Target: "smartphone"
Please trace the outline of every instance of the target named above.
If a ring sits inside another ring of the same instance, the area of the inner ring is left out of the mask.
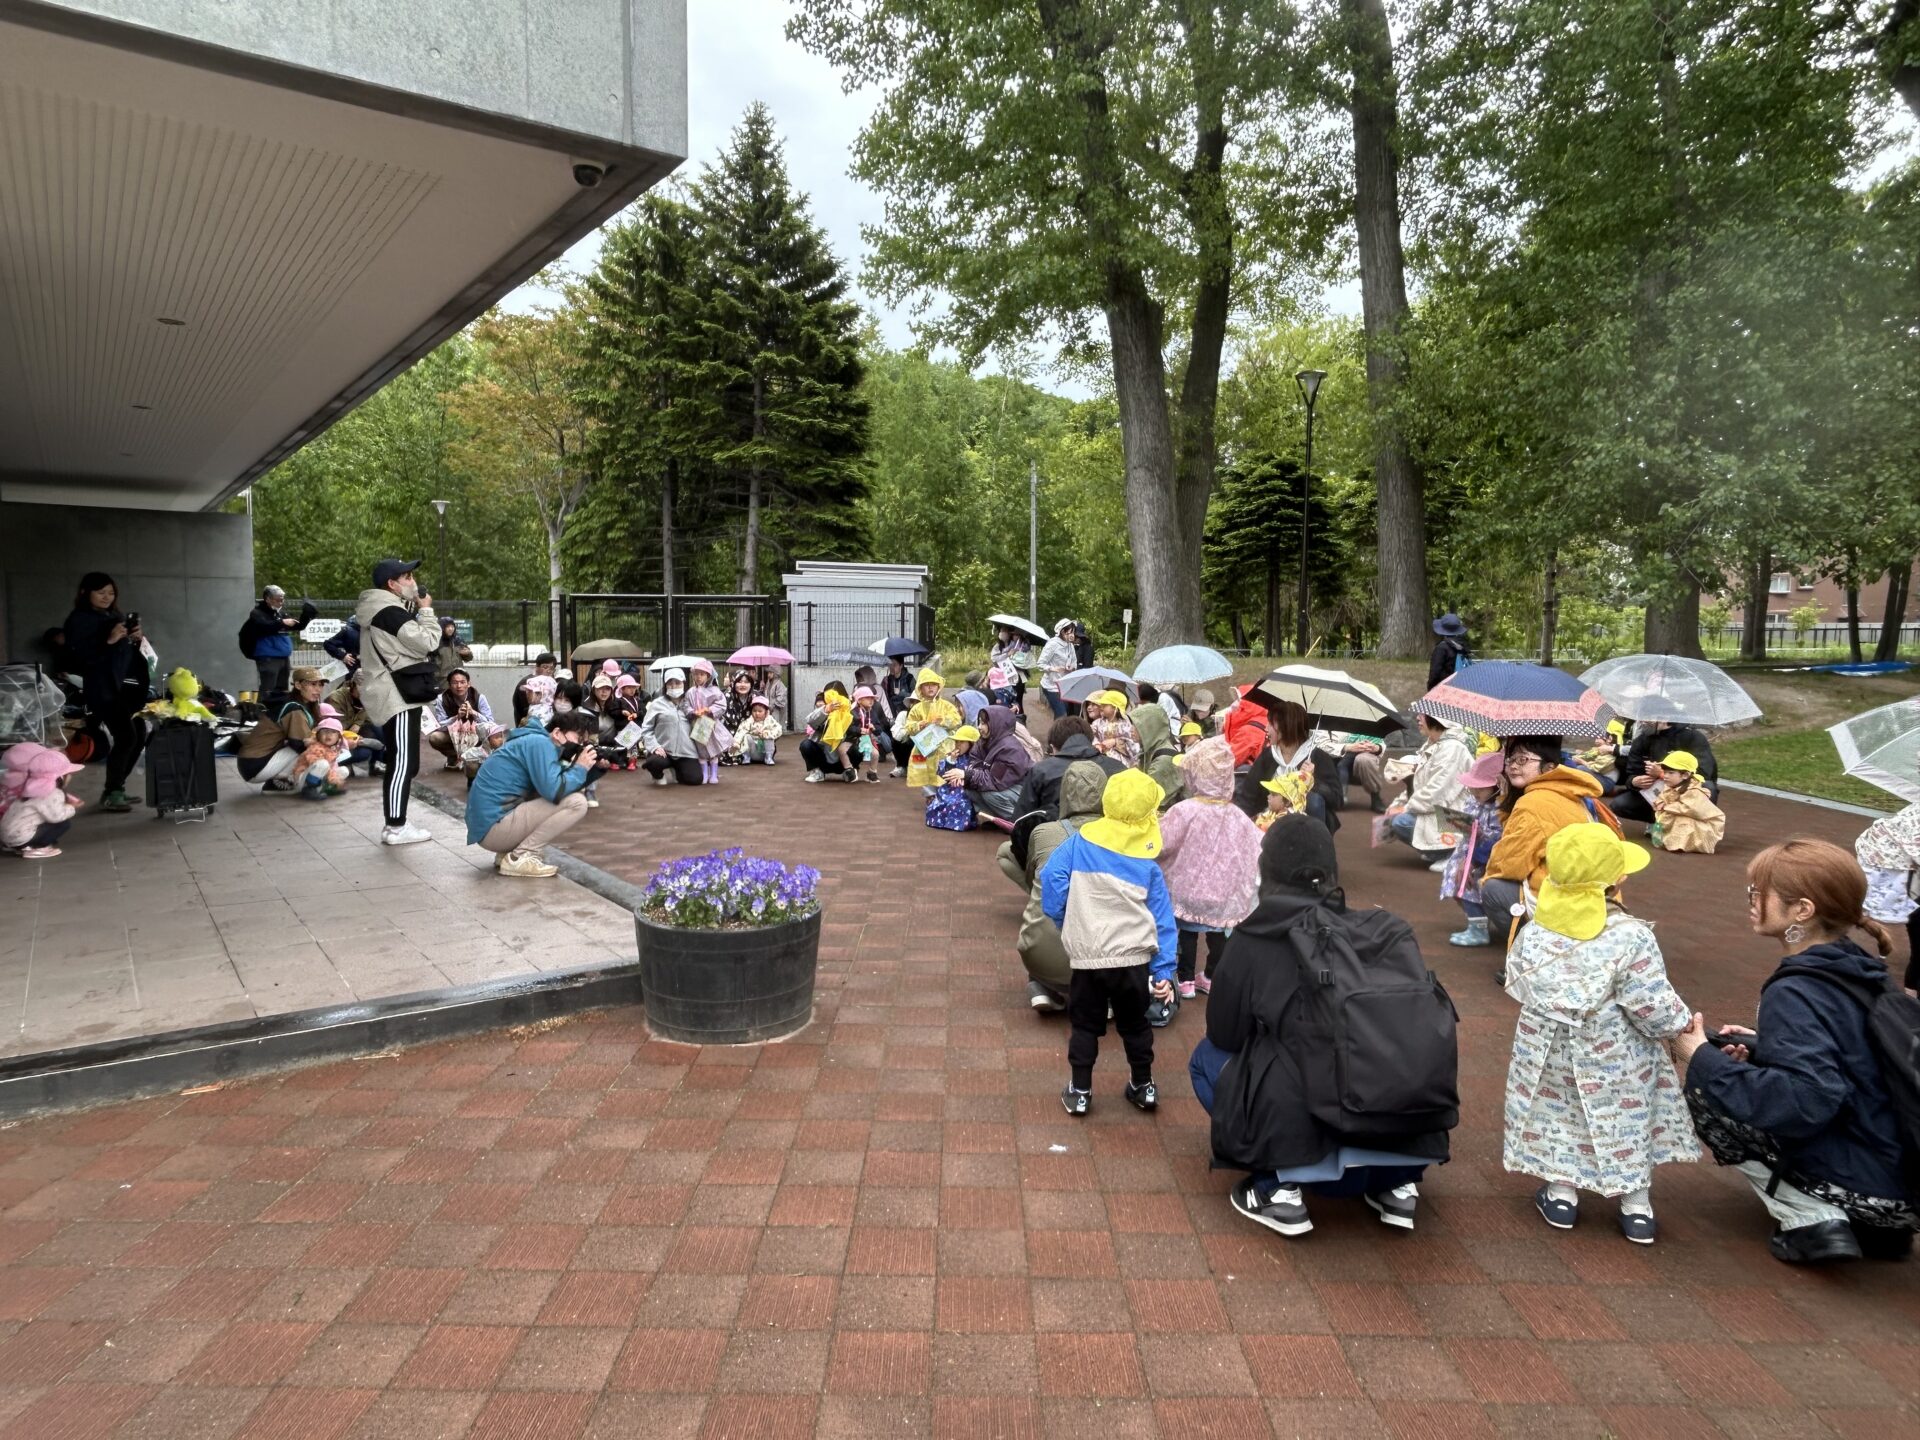
[[[139,612],[129,612],[125,617],[124,622],[129,630],[136,630],[140,628],[140,617]]]
[[[1757,1036],[1723,1031],[1708,1031],[1705,1038],[1708,1044],[1724,1049],[1739,1045],[1752,1046],[1757,1040]]]

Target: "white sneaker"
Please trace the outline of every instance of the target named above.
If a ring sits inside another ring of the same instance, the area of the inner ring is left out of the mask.
[[[538,852],[532,851],[511,852],[499,862],[496,868],[500,874],[518,878],[548,878],[558,874],[557,867],[544,862]]]
[[[890,778],[899,779],[905,776],[905,769],[901,767],[897,767],[890,771]]]
[[[1429,871],[1433,873],[1444,873],[1451,862],[1451,857],[1449,856],[1434,862],[1428,866]]]
[[[821,771],[810,771],[805,778],[805,783],[814,784],[821,783],[824,777]]]
[[[668,774],[664,772],[657,776],[654,783],[658,786],[665,786],[669,784],[670,778]]]
[[[599,808],[600,802],[595,797],[586,797],[586,804],[588,808]]]
[[[380,844],[391,846],[401,846],[429,841],[433,838],[430,831],[407,822],[400,826],[384,828],[380,838]]]

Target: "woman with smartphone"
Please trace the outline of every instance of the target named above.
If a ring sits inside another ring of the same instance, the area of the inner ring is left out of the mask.
[[[100,809],[115,814],[132,810],[124,787],[146,741],[145,729],[137,717],[150,696],[151,674],[143,649],[144,636],[137,611],[129,614],[119,609],[117,584],[104,572],[89,572],[79,580],[73,609],[65,623],[66,644],[83,680],[83,698],[90,717],[111,739]]]

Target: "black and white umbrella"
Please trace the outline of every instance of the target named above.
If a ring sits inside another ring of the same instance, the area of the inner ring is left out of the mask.
[[[1341,732],[1384,737],[1409,725],[1407,719],[1377,687],[1342,672],[1297,663],[1275,669],[1254,686],[1250,698],[1277,703],[1291,701],[1305,707],[1315,727]]]

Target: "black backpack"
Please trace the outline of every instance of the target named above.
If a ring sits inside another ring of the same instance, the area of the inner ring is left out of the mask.
[[[1790,975],[1816,979],[1844,992],[1866,1011],[1866,1038],[1880,1066],[1881,1077],[1889,1093],[1897,1128],[1903,1140],[1903,1173],[1910,1191],[1920,1195],[1920,1001],[1889,981],[1884,989],[1864,980],[1854,981],[1815,966],[1780,965],[1767,979],[1762,988]]]
[[[1427,967],[1408,923],[1385,910],[1346,911],[1324,907],[1286,932],[1297,959],[1299,982],[1280,1016],[1256,1015],[1251,1037],[1220,1073],[1211,1124],[1215,1163],[1262,1171],[1319,1158],[1325,1130],[1349,1140],[1388,1139],[1452,1130],[1459,1119],[1457,1014],[1443,985]]]

